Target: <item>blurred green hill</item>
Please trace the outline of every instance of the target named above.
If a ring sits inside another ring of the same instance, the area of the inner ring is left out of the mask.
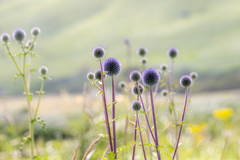
[[[94,46],[101,45],[106,46],[106,54],[105,58],[112,56],[117,58],[121,61],[123,68],[122,76],[116,78],[117,82],[121,80],[128,80],[128,74],[126,52],[126,47],[123,42],[124,38],[129,37],[132,43],[132,64],[136,70],[139,66],[140,57],[135,54],[138,46],[146,46],[149,50],[147,57],[149,60],[147,66],[150,67],[159,68],[161,63],[166,63],[170,64],[170,60],[166,54],[167,50],[173,46],[177,47],[180,52],[174,63],[175,67],[175,82],[177,85],[181,75],[195,71],[199,73],[199,78],[195,86],[195,91],[208,91],[240,88],[240,66],[239,62],[240,54],[239,36],[240,30],[240,1],[234,0],[222,0],[194,1],[190,0],[150,1],[140,0],[136,1],[118,0],[113,1],[109,0],[83,0],[79,1],[71,0],[20,0],[0,0],[0,13],[1,17],[0,28],[0,33],[6,32],[10,34],[16,28],[22,28],[26,30],[28,39],[31,39],[30,32],[31,28],[35,26],[40,27],[42,31],[41,35],[37,41],[37,45],[35,50],[38,54],[39,58],[32,61],[33,68],[38,68],[43,65],[49,67],[49,75],[53,80],[46,83],[46,91],[49,93],[55,93],[63,89],[74,92],[79,92],[84,82],[87,82],[86,73],[98,69],[98,63],[91,53]],[[15,69],[10,57],[3,54],[7,51],[4,47],[0,47],[0,78],[0,90],[13,94],[22,92],[21,83],[21,79],[17,80],[15,87],[11,81],[17,70]],[[36,91],[40,86],[40,80],[37,79],[39,73],[35,72],[32,76],[33,83],[31,88]],[[11,40],[11,49],[13,53],[18,53],[21,47]]]

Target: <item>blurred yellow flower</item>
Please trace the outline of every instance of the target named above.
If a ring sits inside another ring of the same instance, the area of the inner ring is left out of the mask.
[[[186,127],[187,130],[193,133],[201,132],[202,130],[206,128],[207,124],[204,122],[200,123],[202,124],[196,125],[191,124]]]
[[[213,114],[214,116],[215,117],[221,120],[226,120],[233,115],[233,110],[230,108],[221,108],[223,109],[219,109],[215,110]]]

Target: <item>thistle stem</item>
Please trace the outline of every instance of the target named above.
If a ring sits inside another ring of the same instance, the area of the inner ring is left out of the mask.
[[[174,160],[175,156],[177,152],[178,146],[179,143],[182,130],[182,128],[184,121],[185,112],[187,105],[188,91],[186,87],[185,89],[185,100],[183,112],[181,121],[180,128],[178,136],[177,141],[174,152],[172,160],[173,159]]]
[[[136,116],[139,130],[140,137],[142,146],[143,153],[144,155],[144,159],[147,160],[147,159],[144,146],[142,135],[141,130],[141,128],[138,117],[138,112],[136,112]]]
[[[136,143],[137,129],[137,118],[136,116],[135,124],[134,137],[134,143],[132,156],[132,160],[134,160],[136,147]]]
[[[108,114],[106,101],[105,88],[104,82],[103,71],[102,63],[101,59],[99,59],[100,63],[101,72],[102,88],[103,93],[102,94],[102,98],[104,110],[105,120],[106,124],[106,128],[109,139],[110,152],[114,151],[113,150],[112,141],[111,135],[111,132],[109,124],[109,119]]]
[[[170,125],[170,128],[169,128],[172,140],[173,145],[174,147],[175,143],[172,127],[172,124],[170,114],[168,102],[166,97],[165,103],[167,112],[167,117],[169,121]]]
[[[114,104],[115,100],[115,87],[114,82],[114,78],[113,76],[111,77],[112,81],[112,117],[113,123],[112,121],[113,127],[113,142],[114,148],[115,160],[117,157],[117,153],[116,149],[117,151],[116,133],[116,121],[114,120],[116,116],[115,115],[115,102]]]
[[[150,96],[152,108],[153,121],[154,125],[155,139],[155,143],[156,149],[158,160],[161,160],[160,151],[158,149],[159,144],[158,143],[158,138],[157,127],[156,120],[155,111],[153,99],[153,95],[152,86],[150,86]]]
[[[33,120],[34,119],[36,119],[36,118],[40,104],[41,99],[43,92],[44,85],[45,79],[42,80],[41,88],[39,93],[39,97],[36,110],[34,116]]]
[[[19,73],[19,74],[23,74],[22,73],[19,67],[14,58],[14,57],[11,53],[7,43],[5,43],[7,50],[15,65]]]

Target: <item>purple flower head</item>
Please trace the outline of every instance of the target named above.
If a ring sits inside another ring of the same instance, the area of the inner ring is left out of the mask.
[[[191,86],[192,82],[192,78],[188,75],[183,75],[180,79],[180,84],[183,88],[187,88],[187,87]]]
[[[2,34],[1,35],[1,41],[5,43],[8,43],[6,42],[10,41],[10,35],[8,33],[4,33]]]
[[[140,94],[138,92],[138,88],[136,84],[134,86],[133,84],[132,91],[135,95],[136,95]],[[140,92],[141,95],[144,91],[144,86],[142,84],[138,83],[139,88]]]
[[[46,75],[48,72],[48,68],[45,66],[41,66],[39,69],[39,73],[42,75]]]
[[[142,64],[146,64],[148,60],[146,57],[142,57],[140,60],[141,65]]]
[[[120,81],[118,85],[120,89],[122,89],[126,87],[127,86],[126,82],[122,81]]]
[[[139,71],[135,70],[131,72],[130,75],[130,80],[133,82],[139,82],[141,79],[141,73]]]
[[[173,59],[173,58],[177,57],[179,52],[177,48],[173,47],[169,49],[167,53],[168,56]]]
[[[198,77],[198,73],[196,72],[192,72],[191,71],[190,76],[192,79],[192,80],[196,80]]]
[[[169,66],[165,63],[164,63],[160,65],[160,69],[163,71],[167,71],[168,67]]]
[[[129,38],[125,38],[124,41],[125,44],[129,46],[131,45],[131,42]]]
[[[166,97],[168,96],[168,90],[167,89],[163,89],[161,92],[161,96]]]
[[[34,27],[31,29],[31,33],[33,37],[35,36],[39,36],[41,33],[41,31],[39,27]]]
[[[98,59],[100,59],[104,57],[105,53],[105,51],[103,47],[99,46],[98,46],[94,48],[92,52],[93,56]]]
[[[87,74],[87,77],[91,82],[94,78],[94,73],[90,72]]]
[[[146,56],[146,55],[148,51],[146,47],[139,47],[137,51],[137,54],[142,57]]]
[[[134,100],[131,105],[131,106],[134,112],[135,110],[136,112],[141,110],[142,106],[141,102],[138,100]]]
[[[18,42],[20,42],[24,40],[26,36],[26,32],[22,29],[20,28],[18,28],[14,30],[12,34],[13,39]]]
[[[101,80],[101,69],[100,68],[96,70],[95,69],[94,75],[96,76],[94,76],[96,80],[102,81]],[[105,80],[106,75],[105,77],[105,74],[103,76]]]
[[[104,72],[108,72],[105,74],[108,76],[116,76],[120,73],[121,69],[121,63],[115,58],[112,57],[108,58],[105,60],[103,64],[103,68]]]
[[[158,71],[156,69],[152,68],[149,68],[144,71],[142,76],[142,80],[144,84],[145,85],[150,87],[155,85],[159,83],[160,79],[160,75]]]

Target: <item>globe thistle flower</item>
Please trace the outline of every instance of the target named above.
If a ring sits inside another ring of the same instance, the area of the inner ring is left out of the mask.
[[[39,73],[42,75],[46,75],[48,72],[48,68],[45,66],[41,66],[39,69]]]
[[[165,72],[166,70],[167,72],[168,67],[169,66],[165,63],[164,63],[160,65],[160,69]]]
[[[142,57],[140,60],[141,65],[142,64],[146,64],[148,60],[146,57]]]
[[[169,49],[167,53],[168,56],[173,59],[173,58],[177,57],[179,52],[177,48],[173,47]]]
[[[31,33],[33,37],[39,36],[41,33],[41,31],[39,27],[34,27],[31,29]]]
[[[180,84],[183,88],[187,88],[187,87],[191,86],[192,82],[192,78],[188,75],[183,75],[180,79]]]
[[[138,100],[134,100],[131,105],[131,106],[134,112],[135,110],[136,112],[141,110],[142,106],[141,102]]]
[[[100,59],[104,57],[105,53],[105,51],[103,47],[99,46],[98,46],[94,48],[92,52],[93,56],[98,59]]]
[[[168,90],[167,89],[163,89],[161,92],[161,96],[166,97],[168,96]]]
[[[196,72],[192,72],[191,71],[190,76],[192,79],[192,80],[196,80],[198,77],[198,73]]]
[[[25,46],[28,48],[30,48],[32,44],[32,40],[31,42],[30,40],[26,42]],[[34,48],[35,45],[33,44],[32,48]]]
[[[146,47],[139,47],[137,51],[137,54],[142,57],[146,56],[146,55],[148,51]]]
[[[133,82],[139,82],[141,79],[141,73],[139,71],[135,70],[131,72],[130,75],[130,80]]]
[[[95,69],[94,75],[95,79],[101,81],[101,69],[100,68],[96,70]],[[105,74],[103,76],[105,80],[106,75],[105,77]]]
[[[108,58],[105,60],[103,64],[103,68],[104,72],[108,72],[105,74],[108,76],[116,76],[120,73],[121,69],[121,63],[115,58],[112,57]]]
[[[22,42],[26,37],[26,33],[23,29],[19,28],[18,28],[14,30],[12,36],[14,40],[18,42]]]
[[[120,81],[118,85],[120,89],[124,89],[127,85],[128,84],[124,81]]]
[[[87,77],[91,82],[94,78],[94,73],[90,72],[87,74]]]
[[[10,41],[10,35],[8,33],[5,33],[1,34],[1,41],[4,43],[6,43]]]
[[[144,86],[141,84],[139,82],[137,86],[137,84],[133,85],[132,90],[132,92],[136,95],[138,95],[139,94],[138,89],[138,85],[139,87],[140,93],[141,95],[144,91]]]
[[[150,87],[155,85],[159,83],[160,79],[160,75],[156,69],[152,68],[150,68],[146,69],[143,73],[142,78],[142,80],[144,84],[145,85]]]
[[[132,45],[131,44],[131,42],[129,38],[125,38],[124,41],[124,43],[128,46]]]

